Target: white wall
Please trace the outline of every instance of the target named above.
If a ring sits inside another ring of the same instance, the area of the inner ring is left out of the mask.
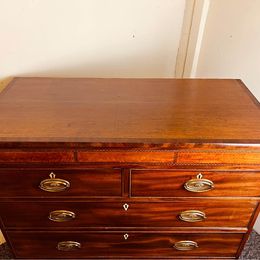
[[[244,81],[259,100],[260,100],[260,14],[260,0],[211,0],[205,31],[200,54],[196,76],[199,77],[227,77],[240,78]]]
[[[211,0],[199,58],[198,65],[196,73],[196,77],[231,78],[241,78],[246,84],[256,97],[260,100],[260,14],[260,0]],[[255,225],[255,229],[260,233],[260,217]]]
[[[86,77],[174,77],[175,64],[185,4],[185,0],[72,0],[0,0],[0,79],[15,75],[59,76]]]

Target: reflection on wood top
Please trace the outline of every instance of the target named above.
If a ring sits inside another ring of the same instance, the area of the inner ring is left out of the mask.
[[[13,142],[25,141],[42,142],[88,142],[157,143],[185,142],[246,143],[260,143],[260,111],[258,102],[246,88],[240,80],[226,79],[222,80],[210,79],[101,79],[85,78],[78,79],[66,78],[15,78],[0,94],[0,141]]]

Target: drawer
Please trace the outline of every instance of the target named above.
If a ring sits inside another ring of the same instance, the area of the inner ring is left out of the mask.
[[[140,151],[131,151],[119,150],[115,151],[115,150],[86,151],[82,150],[83,151],[78,151],[77,156],[79,162],[90,163],[96,162],[97,163],[139,163],[173,163],[174,161],[175,153],[172,151],[158,151],[154,150]]]
[[[7,233],[14,248],[15,255],[19,258],[58,258],[62,259],[71,258],[93,258],[97,257],[102,258],[117,258],[121,257],[128,258],[136,258],[140,257],[153,258],[188,257],[198,257],[202,256],[213,257],[235,257],[237,251],[241,241],[243,234],[185,234],[163,233],[149,233],[127,232],[92,232],[88,233],[84,232],[29,232],[9,231]],[[188,243],[177,243],[181,241],[192,241]],[[65,243],[65,241],[72,241],[77,243]],[[191,249],[189,250],[181,251],[180,248]]]
[[[238,150],[230,151],[226,150],[218,151],[196,151],[192,150],[190,151],[183,151],[178,153],[176,157],[176,160],[177,164],[259,164],[260,158],[260,153],[256,151],[245,152],[245,151]]]
[[[201,196],[205,197],[222,196],[220,197],[235,196],[248,197],[253,196],[257,197],[260,196],[260,172],[246,171],[241,172],[229,171],[184,171],[164,170],[146,169],[144,170],[131,170],[131,179],[130,188],[132,197],[201,197]]]
[[[76,169],[56,170],[44,170],[40,169],[26,170],[4,170],[0,170],[0,197],[50,197],[81,196],[99,197],[108,196],[121,196],[121,170],[117,169],[90,169],[80,170]]]
[[[129,227],[142,229],[156,227],[164,228],[177,227],[229,227],[233,228],[238,227],[247,227],[252,214],[258,203],[256,200],[240,200],[201,199],[197,200],[189,199],[179,199],[172,202],[130,202],[125,203],[115,202],[106,203],[98,202],[66,202],[62,201],[48,202],[1,202],[0,207],[1,217],[5,227],[10,229],[21,228],[69,228],[82,227],[86,228],[109,227],[119,227],[124,228]]]
[[[71,163],[75,162],[74,153],[73,151],[22,151],[18,150],[18,151],[13,150],[13,151],[0,150],[0,163],[28,163],[26,162],[33,163]]]

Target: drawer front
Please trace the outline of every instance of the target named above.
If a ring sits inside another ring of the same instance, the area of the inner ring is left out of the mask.
[[[260,160],[260,153],[255,151],[250,152],[246,153],[241,151],[231,151],[229,152],[226,150],[222,151],[206,152],[201,151],[197,151],[179,152],[177,155],[177,159],[176,160],[177,164],[259,164]]]
[[[236,196],[249,197],[253,196],[257,197],[260,196],[260,172],[241,172],[227,171],[223,172],[201,171],[180,171],[147,169],[149,170],[131,170],[131,197],[202,197],[200,196],[207,197],[221,196],[225,197],[230,196]],[[204,192],[197,192],[202,190]],[[201,181],[203,182],[201,187]]]
[[[73,151],[8,151],[0,150],[0,163],[53,163],[71,163],[75,162],[74,153]]]
[[[101,232],[97,233],[75,232],[25,232],[11,231],[7,233],[10,239],[17,257],[24,258],[58,258],[62,259],[71,258],[93,258],[98,257],[107,259],[113,257],[136,258],[140,257],[153,258],[186,257],[198,257],[202,256],[215,257],[235,257],[237,251],[243,235],[241,234],[184,234],[162,233],[148,233],[126,232]],[[187,241],[191,241],[190,244],[181,244],[186,248],[191,249],[185,251],[177,250],[175,246],[180,249],[180,241]],[[72,241],[79,244],[61,243],[66,241]],[[198,247],[193,247],[191,242],[195,242]]]
[[[115,162],[124,163],[173,163],[174,161],[175,153],[172,151],[156,151],[152,150],[144,151],[127,151],[121,150],[117,151],[109,150],[106,151],[104,150],[100,151],[78,151],[78,161],[81,162],[85,162],[90,163],[94,162],[99,163],[117,163]]]
[[[60,197],[69,196],[88,196],[92,197],[109,196],[121,196],[121,170],[117,169],[97,169],[75,170],[74,169],[68,170],[45,170],[36,169],[32,170],[0,170],[0,197],[52,197],[56,196]]]
[[[83,227],[87,228],[104,227],[120,227],[124,228],[129,227],[141,228],[154,227],[168,228],[173,227],[247,227],[250,218],[258,202],[254,200],[220,200],[202,199],[194,201],[193,199],[180,199],[173,202],[143,202],[111,203],[89,202],[64,202],[60,201],[50,202],[1,202],[0,207],[1,217],[6,228],[62,228]]]

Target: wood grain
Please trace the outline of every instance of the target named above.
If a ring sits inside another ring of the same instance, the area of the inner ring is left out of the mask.
[[[75,152],[69,151],[55,151],[51,150],[47,151],[16,151],[14,150],[10,151],[6,151],[0,150],[0,163],[26,163],[24,162],[31,163],[69,163],[75,162],[74,153]]]
[[[226,257],[231,258],[238,257],[253,226],[259,210],[260,192],[260,116],[259,103],[240,80],[192,79],[112,79],[16,78],[0,93],[0,226],[9,244],[18,258],[82,258],[107,259],[111,258],[162,259],[193,259]],[[53,193],[42,191],[39,187],[40,182],[48,177],[52,171],[56,177],[70,181],[70,188],[63,192]],[[184,189],[184,184],[200,172],[208,179],[214,182],[213,190],[202,193],[190,192]],[[73,221],[64,223],[51,222],[48,218],[50,211],[62,209],[76,212],[76,217]],[[201,222],[189,223],[179,220],[179,212],[193,209],[204,211],[207,218]],[[57,243],[63,240],[80,240],[83,249],[71,252],[61,252],[56,249]],[[176,241],[185,239],[198,241],[199,247],[192,251],[176,251],[173,246]],[[126,202],[129,206],[127,210],[122,207]],[[125,232],[130,236],[124,240]]]
[[[131,170],[131,196],[134,197],[207,197],[213,197],[217,196],[224,197],[230,197],[234,196],[247,197],[251,196],[260,197],[260,172],[248,171],[249,172],[243,171],[203,171],[180,171],[163,169],[157,170],[153,169],[137,170]],[[204,178],[213,181],[214,187],[211,191],[197,193],[188,191],[184,188],[184,184],[191,179],[196,179],[196,176],[201,172]]]
[[[106,151],[98,151],[92,150],[94,151],[79,151],[78,154],[78,161],[81,162],[91,162],[91,163],[95,162],[99,163],[110,162],[118,162],[129,163],[133,162],[138,163],[143,163],[147,162],[154,163],[174,163],[175,153],[172,151],[123,151],[125,150],[113,151],[108,150]]]
[[[74,170],[76,169],[56,170],[30,169],[26,170],[12,170],[2,169],[0,172],[0,186],[2,187],[0,190],[0,197],[38,197],[42,198],[55,197],[81,197],[88,196],[86,197],[121,196],[122,192],[121,187],[121,170],[117,169],[96,169]],[[64,179],[70,182],[70,186],[67,190],[60,192],[47,192],[40,189],[39,185],[42,180],[50,178],[49,175],[52,171],[56,174],[56,178]]]
[[[243,236],[242,234],[168,234],[139,233],[135,232],[103,232],[95,233],[73,232],[31,232],[9,231],[8,235],[13,242],[15,253],[18,258],[35,258],[36,255],[41,255],[41,258],[93,258],[97,257],[106,259],[122,257],[127,258],[144,258],[148,259],[155,258],[159,259],[175,257],[197,257],[206,255],[209,257],[235,257],[239,245]],[[70,252],[63,252],[56,249],[58,241],[77,241],[82,244],[82,248],[78,250]],[[191,251],[178,251],[173,248],[174,243],[181,240],[192,240],[198,243],[199,247]],[[126,241],[123,237],[125,233],[129,233],[129,237]]]
[[[237,143],[237,140],[247,140],[247,143],[260,143],[260,123],[258,119],[260,115],[259,106],[241,82],[236,80],[187,79],[183,80],[173,79],[75,79],[49,78],[15,78],[0,95],[0,140],[7,142],[39,142],[43,141],[62,142],[113,142],[151,143],[194,142]]]
[[[239,164],[260,164],[260,153],[252,151],[250,152],[241,151],[237,150],[238,151],[230,152],[226,150],[222,151],[216,151],[198,152],[194,151],[184,152],[179,152],[177,156],[177,163],[184,164]]]
[[[172,227],[188,227],[192,228],[197,227],[219,227],[226,228],[230,227],[235,228],[247,227],[252,214],[258,204],[258,200],[235,199],[237,200],[230,199],[226,200],[216,199],[212,200],[206,199],[195,200],[193,199],[181,199],[170,202],[139,202],[127,201],[106,203],[97,201],[93,202],[75,201],[71,202],[58,200],[46,202],[43,201],[35,203],[34,201],[30,202],[1,202],[0,207],[1,217],[7,229],[29,228],[40,229],[53,228],[57,229],[76,228],[94,229],[102,227],[109,228],[116,228],[129,227],[142,229],[155,228],[161,228],[168,229]],[[195,209],[206,213],[206,220],[191,223],[182,221],[178,217],[182,211]],[[74,212],[76,216],[73,220],[66,222],[53,222],[48,219],[49,213],[56,210],[66,210]],[[130,206],[126,212],[123,206],[126,202]]]

